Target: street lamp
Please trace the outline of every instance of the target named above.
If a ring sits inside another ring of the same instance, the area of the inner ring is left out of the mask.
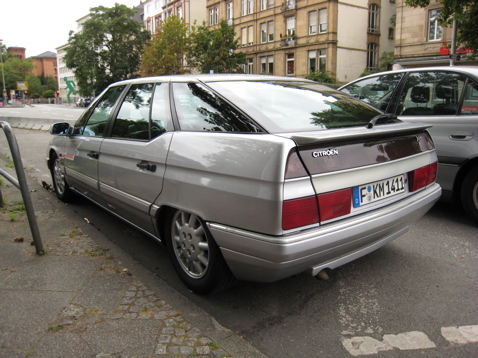
[[[4,72],[3,55],[3,44],[1,44],[0,47],[0,57],[2,69],[2,73],[3,89],[2,95],[3,101],[4,106],[5,104],[6,95],[5,78]],[[0,43],[4,42],[2,41],[4,40],[0,40]]]

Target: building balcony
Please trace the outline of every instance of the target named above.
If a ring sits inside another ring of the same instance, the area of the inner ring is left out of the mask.
[[[287,0],[289,1],[285,1],[281,6],[281,11],[284,13],[294,11],[296,10],[296,0]]]
[[[295,46],[296,38],[295,36],[283,36],[285,37],[281,37],[280,42],[280,46],[283,47],[288,47]]]

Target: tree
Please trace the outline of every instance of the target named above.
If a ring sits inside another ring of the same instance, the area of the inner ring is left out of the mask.
[[[11,54],[7,52],[8,53],[3,53],[4,72],[5,78],[5,86],[7,90],[17,89],[17,81],[26,81],[27,76],[30,74],[31,70],[35,67],[32,59],[28,59],[22,60]],[[1,86],[3,89],[3,82]]]
[[[28,88],[29,96],[32,98],[37,98],[41,97],[41,96],[44,91],[44,89],[40,79],[39,76],[34,75],[31,75],[27,76],[26,80],[28,83]]]
[[[124,5],[116,4],[111,8],[101,6],[90,9],[90,18],[83,23],[81,32],[76,33],[70,32],[69,45],[66,50],[65,59],[66,66],[73,69],[82,96],[91,96],[100,92],[110,84],[117,81],[135,77],[137,73],[142,48],[150,36],[149,31],[143,29],[140,23],[132,19],[135,11]]]
[[[175,16],[171,16],[168,20],[164,22],[162,27],[158,28],[152,39],[144,46],[141,61],[140,72],[142,76],[152,76],[178,74],[184,71],[186,56],[188,52],[189,44],[188,30],[184,22]]]
[[[242,65],[246,63],[246,54],[242,52],[233,52],[239,48],[239,42],[235,37],[235,31],[233,26],[228,26],[224,19],[220,24],[220,28],[209,30],[205,23],[197,27],[193,27],[192,31],[190,35],[191,39],[191,46],[189,56],[190,64],[200,68],[200,72],[207,73],[211,70],[217,73],[242,72]]]
[[[455,19],[457,23],[457,43],[461,44],[464,48],[472,49],[475,56],[478,54],[478,0],[437,0],[435,1],[443,6],[440,12],[440,23],[444,26],[451,25]],[[406,5],[413,7],[426,7],[430,4],[430,0],[406,0]]]

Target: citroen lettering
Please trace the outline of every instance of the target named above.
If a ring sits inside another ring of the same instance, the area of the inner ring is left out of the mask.
[[[338,149],[327,149],[329,150],[315,151],[311,155],[315,158],[338,155]]]

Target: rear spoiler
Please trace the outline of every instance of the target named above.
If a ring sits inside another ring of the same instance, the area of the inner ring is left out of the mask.
[[[275,135],[293,140],[298,146],[327,145],[368,140],[420,133],[432,126],[426,124],[413,122],[402,122],[399,123],[376,125],[371,128],[364,127],[349,127],[345,128],[310,131],[287,133],[278,133]]]

